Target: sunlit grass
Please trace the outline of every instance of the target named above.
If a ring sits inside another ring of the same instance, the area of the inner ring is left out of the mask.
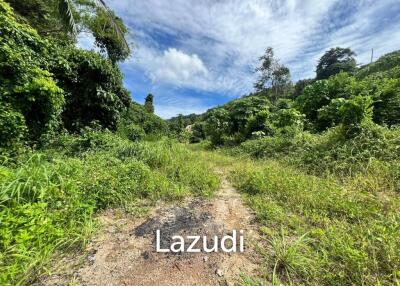
[[[18,164],[0,166],[0,285],[17,285],[28,284],[38,277],[56,250],[61,251],[74,247],[80,247],[86,243],[95,230],[95,214],[102,209],[111,208],[121,208],[131,214],[140,216],[146,214],[146,205],[162,200],[178,200],[188,196],[210,196],[219,187],[219,178],[214,173],[211,163],[191,152],[184,146],[167,139],[157,142],[130,142],[110,133],[92,132],[79,136],[66,135],[56,140],[40,151],[25,155],[18,159]]]

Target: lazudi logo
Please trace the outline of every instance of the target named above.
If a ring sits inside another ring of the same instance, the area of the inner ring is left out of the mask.
[[[176,235],[171,238],[172,240],[171,244],[169,248],[161,248],[161,234],[160,230],[156,230],[156,252],[186,252],[190,253],[207,252],[207,253],[214,252],[219,252],[220,250],[224,252],[244,252],[244,237],[243,230],[239,231],[238,237],[236,229],[232,231],[232,235],[225,235],[220,240],[218,236],[214,236],[211,245],[208,245],[207,239],[208,240],[207,236],[186,236],[186,239],[180,235]],[[199,241],[201,242],[202,239],[202,247],[198,247]],[[239,251],[237,248],[238,242],[239,240]]]

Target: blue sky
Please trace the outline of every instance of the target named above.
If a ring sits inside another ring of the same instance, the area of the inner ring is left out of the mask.
[[[293,81],[304,78],[313,77],[317,61],[327,49],[337,46],[352,48],[357,54],[357,62],[369,63],[372,47],[375,59],[381,55],[400,48],[400,0],[347,0],[199,0],[107,0],[108,5],[125,21],[130,30],[129,38],[133,45],[133,56],[120,66],[125,76],[125,83],[135,101],[143,104],[145,96],[151,92],[154,96],[156,113],[165,119],[178,114],[201,113],[211,107],[219,105],[252,91],[254,82],[257,75],[253,72],[259,58],[268,46],[273,47],[276,55],[282,63],[290,68]],[[79,39],[80,46],[92,48],[91,37],[85,36]]]

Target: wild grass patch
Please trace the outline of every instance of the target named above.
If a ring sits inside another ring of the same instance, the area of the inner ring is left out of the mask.
[[[23,155],[14,163],[0,166],[0,285],[13,285],[28,284],[37,277],[56,250],[64,250],[71,247],[80,247],[94,231],[94,216],[98,211],[108,208],[123,208],[128,212],[138,215],[142,214],[141,202],[155,203],[160,200],[176,200],[188,196],[210,196],[219,185],[219,179],[213,172],[210,164],[189,151],[185,147],[170,140],[155,142],[131,142],[110,133],[90,132],[80,136],[65,135],[51,142],[42,150]]]
[[[250,206],[254,209],[261,224],[261,230],[267,243],[266,249],[262,252],[265,258],[266,267],[264,278],[276,285],[286,284],[293,285],[398,285],[400,272],[400,239],[400,200],[398,196],[396,176],[386,174],[384,185],[380,177],[381,172],[373,171],[339,180],[334,177],[319,177],[308,174],[303,171],[274,160],[255,162],[248,161],[235,164],[231,172],[231,178],[237,188],[242,191]]]

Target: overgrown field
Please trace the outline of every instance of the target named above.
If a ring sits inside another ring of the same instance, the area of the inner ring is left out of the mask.
[[[400,138],[399,129],[374,126],[364,126],[363,132],[351,139],[340,138],[340,130],[333,129],[321,134],[299,133],[294,139],[281,136],[248,141],[237,147],[223,149],[219,152],[214,151],[209,153],[211,159],[225,165],[229,171],[232,182],[243,194],[249,205],[256,213],[262,235],[263,248],[260,250],[264,260],[261,271],[261,277],[246,279],[245,285],[263,285],[272,281],[274,285],[400,285]]]
[[[189,151],[185,147],[167,139],[156,142],[131,142],[110,133],[88,131],[82,136],[63,135],[48,143],[46,147],[38,151],[21,154],[17,159],[4,162],[0,167],[0,285],[12,285],[27,284],[38,276],[56,250],[81,246],[94,230],[95,214],[105,208],[122,207],[134,214],[143,211],[143,206],[155,203],[159,200],[178,200],[188,195],[201,196],[210,196],[219,185],[219,180],[211,171],[208,163]]]

